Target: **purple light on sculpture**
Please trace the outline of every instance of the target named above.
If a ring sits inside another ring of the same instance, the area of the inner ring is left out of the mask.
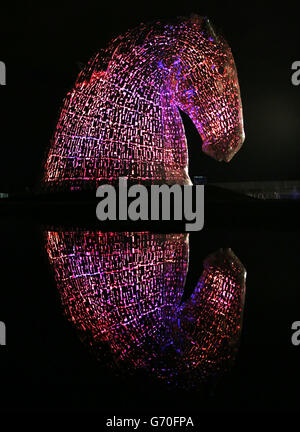
[[[148,25],[143,24],[112,41],[107,48],[93,57],[77,78],[75,86],[66,96],[45,165],[44,182],[47,186],[68,189],[93,187],[103,181],[114,183],[122,176],[139,183],[169,183],[189,184],[187,143],[179,108],[191,118],[202,138],[204,152],[218,160],[229,161],[241,146],[244,139],[242,108],[236,69],[230,48],[224,39],[215,32],[208,20],[197,16],[189,18],[178,18],[171,24],[156,23]]]
[[[49,231],[46,235],[46,246],[51,266],[54,271],[57,286],[66,315],[77,329],[81,338],[85,340],[98,357],[103,359],[103,352],[109,351],[109,364],[115,363],[129,371],[141,369],[158,378],[174,384],[192,386],[204,379],[225,371],[233,362],[239,340],[245,291],[245,269],[231,250],[221,250],[208,256],[204,262],[204,270],[190,297],[182,302],[188,267],[189,246],[187,234],[119,233],[107,233],[84,231],[55,232]]]

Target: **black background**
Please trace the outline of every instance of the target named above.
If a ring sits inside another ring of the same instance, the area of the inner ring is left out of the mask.
[[[65,320],[58,295],[43,246],[43,228],[25,218],[21,211],[12,218],[2,217],[0,229],[1,280],[0,285],[0,319],[7,324],[7,346],[0,349],[1,381],[1,409],[12,411],[95,411],[109,415],[147,414],[160,415],[198,415],[203,412],[238,411],[298,411],[300,375],[299,368],[300,349],[291,345],[291,323],[299,319],[298,264],[298,227],[279,224],[261,228],[251,225],[236,229],[206,229],[191,236],[193,260],[201,262],[207,254],[221,247],[231,247],[248,271],[244,324],[239,353],[234,369],[220,381],[214,391],[201,386],[196,392],[171,391],[147,377],[118,378],[108,369],[96,362],[79,340],[72,326]],[[7,65],[7,87],[0,87],[1,145],[0,192],[21,190],[36,183],[41,175],[41,164],[56,123],[62,100],[72,86],[79,71],[78,62],[87,62],[91,55],[116,35],[142,22],[194,13],[209,16],[223,31],[231,46],[237,66],[244,110],[246,140],[242,149],[229,164],[220,164],[201,153],[201,140],[191,123],[185,118],[192,173],[207,175],[210,181],[273,180],[298,179],[300,88],[291,85],[291,63],[300,59],[299,45],[300,37],[297,2],[272,3],[194,2],[183,1],[177,4],[170,2],[95,2],[83,1],[78,6],[75,2],[43,3],[22,2],[1,6],[0,23],[0,59]]]
[[[185,120],[190,156],[191,174],[206,175],[210,181],[269,180],[294,180],[299,178],[298,162],[300,129],[299,116],[299,97],[300,87],[294,87],[291,83],[291,64],[299,58],[299,46],[300,40],[298,2],[247,2],[217,1],[147,2],[87,1],[81,3],[62,1],[55,4],[51,2],[7,2],[1,6],[0,25],[0,50],[1,60],[7,63],[7,87],[0,87],[1,108],[1,152],[0,191],[19,190],[35,184],[41,177],[41,165],[56,123],[63,98],[72,87],[79,70],[78,63],[86,63],[99,48],[105,47],[111,38],[142,22],[188,15],[192,12],[207,16],[222,30],[232,49],[237,66],[244,110],[246,140],[242,149],[229,164],[219,163],[201,153],[201,140],[191,122]]]
[[[197,279],[201,275],[203,258],[222,247],[231,247],[247,269],[247,283],[243,327],[238,356],[232,369],[226,375],[207,385],[198,385],[194,391],[175,389],[153,379],[150,374],[138,374],[126,376],[126,370],[118,377],[108,364],[96,361],[85,345],[81,343],[73,325],[66,320],[58,291],[53,278],[44,246],[42,227],[16,217],[12,219],[1,219],[1,292],[0,315],[7,328],[7,345],[0,349],[1,383],[0,410],[22,412],[82,412],[99,412],[99,424],[103,425],[105,416],[112,415],[191,415],[195,417],[206,412],[224,413],[261,412],[299,412],[299,373],[300,347],[291,344],[291,324],[299,318],[299,287],[298,283],[299,231],[287,228],[278,231],[270,229],[206,229],[190,235],[190,263],[194,261],[192,278]]]

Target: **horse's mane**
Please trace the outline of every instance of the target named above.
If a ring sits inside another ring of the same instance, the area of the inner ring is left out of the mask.
[[[160,35],[163,31],[172,26],[177,26],[183,23],[192,25],[199,28],[204,27],[204,22],[207,22],[207,18],[195,14],[191,14],[190,17],[178,16],[172,19],[163,19],[155,20],[145,23],[141,23],[137,26],[117,36],[111,40],[107,46],[102,48],[96,52],[84,66],[76,81],[77,84],[80,84],[83,78],[85,79],[89,78],[89,74],[96,69],[99,71],[106,71],[115,54],[121,54],[136,46],[142,46],[151,35],[152,37]]]

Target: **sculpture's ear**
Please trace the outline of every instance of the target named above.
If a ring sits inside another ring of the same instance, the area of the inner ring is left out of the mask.
[[[190,20],[192,24],[195,24],[201,26],[203,21],[205,18],[202,17],[196,14],[193,14],[193,12],[190,16]]]
[[[217,42],[218,41],[218,37],[217,32],[214,27],[210,21],[208,17],[202,17],[196,14],[191,14],[190,17],[190,22],[195,25],[199,26],[200,31],[202,31],[202,32],[205,37],[206,38]]]
[[[218,40],[218,38],[217,33],[209,19],[206,17],[204,17],[203,22],[203,29],[204,35],[209,39],[213,39],[216,43]]]

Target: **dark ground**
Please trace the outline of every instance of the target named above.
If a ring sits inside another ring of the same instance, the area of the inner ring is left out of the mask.
[[[76,332],[64,317],[59,297],[44,250],[43,231],[48,225],[85,224],[80,215],[72,221],[55,207],[46,207],[25,200],[0,208],[0,252],[1,272],[0,295],[0,319],[7,325],[7,347],[0,347],[1,386],[0,411],[95,411],[103,415],[169,415],[200,415],[204,412],[299,411],[300,349],[291,344],[291,324],[299,318],[299,205],[291,202],[236,201],[228,197],[221,205],[212,194],[211,203],[207,205],[205,229],[190,235],[192,275],[196,279],[204,257],[221,247],[231,247],[247,269],[247,286],[243,328],[239,352],[233,369],[213,386],[201,386],[195,391],[172,391],[145,376],[117,378],[108,367],[96,361],[78,338]],[[104,46],[112,37],[143,21],[189,14],[193,12],[209,16],[223,31],[231,46],[237,65],[244,109],[246,138],[243,148],[228,165],[219,164],[201,153],[199,137],[189,121],[185,120],[191,158],[191,174],[206,175],[210,182],[254,180],[299,180],[299,87],[293,87],[290,81],[292,61],[299,60],[299,37],[297,3],[285,2],[280,4],[255,2],[236,5],[232,2],[183,2],[179,5],[167,2],[109,3],[85,1],[80,7],[70,2],[34,4],[28,1],[15,5],[1,6],[0,25],[0,59],[7,64],[7,87],[0,87],[1,148],[0,192],[22,191],[37,184],[41,174],[41,163],[57,120],[58,111],[65,93],[73,84],[78,71],[77,62],[86,62],[97,49]]]

